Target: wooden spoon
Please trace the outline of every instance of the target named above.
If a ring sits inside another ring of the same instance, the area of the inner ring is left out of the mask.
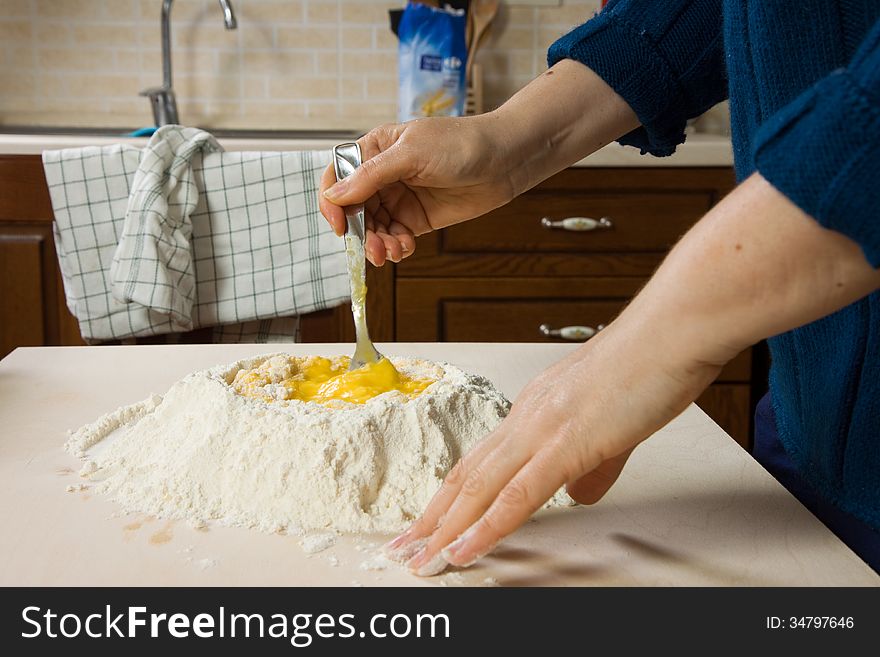
[[[466,70],[466,79],[470,82],[472,75],[472,70],[476,53],[480,45],[481,40],[497,12],[499,4],[499,0],[472,0],[470,7],[470,13],[473,21]]]

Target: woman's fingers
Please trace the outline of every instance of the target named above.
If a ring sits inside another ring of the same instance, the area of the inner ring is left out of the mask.
[[[344,209],[338,205],[332,203],[324,196],[323,192],[336,182],[335,173],[332,164],[326,168],[322,174],[320,182],[319,208],[322,214],[327,220],[331,227],[338,236],[342,236],[346,228],[346,220]]]
[[[386,258],[386,248],[384,243],[380,236],[372,229],[368,229],[366,232],[364,246],[365,256],[374,266],[379,267],[384,265]]]
[[[374,229],[376,233],[382,241],[385,249],[385,259],[397,263],[403,258],[403,252],[401,244],[397,237],[388,232],[388,227],[382,223],[376,223]]]
[[[400,223],[392,220],[388,227],[390,234],[394,236],[400,245],[402,258],[406,258],[414,252],[415,248],[415,237],[412,230]]]
[[[523,466],[517,474],[506,483],[485,513],[459,537],[444,548],[440,554],[447,563],[457,566],[468,566],[491,551],[499,541],[525,523],[531,515],[547,501],[564,482],[564,469],[559,462],[558,456],[548,449],[543,449]]]
[[[619,476],[634,448],[634,447],[615,457],[606,460],[593,470],[566,485],[566,489],[570,497],[580,504],[590,505],[600,500],[615,482]]]
[[[396,557],[404,553],[405,548],[415,541],[429,537],[436,529],[457,496],[460,489],[471,470],[482,461],[485,455],[494,449],[503,439],[503,431],[496,430],[482,441],[455,464],[445,478],[441,486],[434,495],[421,516],[405,532],[388,543],[385,547],[390,556]]]
[[[333,203],[343,206],[359,204],[364,202],[383,188],[395,182],[411,177],[415,172],[417,164],[411,157],[407,157],[406,152],[392,145],[388,150],[379,153],[369,159],[365,159],[351,175],[322,190],[322,195]]]
[[[480,462],[470,468],[455,497],[445,514],[439,526],[433,533],[424,547],[406,565],[417,574],[423,574],[422,568],[436,561],[442,549],[454,540],[477,521],[504,489],[528,460],[530,454],[520,447],[522,441],[512,441],[507,439],[485,455]],[[427,571],[433,571],[434,567],[428,566]]]

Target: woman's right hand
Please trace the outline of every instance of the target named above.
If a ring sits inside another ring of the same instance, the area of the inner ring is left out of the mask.
[[[496,118],[491,113],[475,117],[457,118],[433,118],[380,126],[359,139],[363,162],[353,174],[341,182],[336,182],[332,164],[324,171],[321,181],[320,210],[337,234],[345,234],[346,222],[343,207],[364,203],[367,231],[365,249],[366,256],[375,266],[382,266],[386,260],[397,262],[414,252],[416,236],[479,216],[510,201],[518,192],[512,179],[512,162],[503,151],[504,140],[495,135]]]

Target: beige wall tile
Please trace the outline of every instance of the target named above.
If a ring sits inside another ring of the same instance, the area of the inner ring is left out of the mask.
[[[383,78],[374,77],[366,78],[366,92],[367,98],[374,99],[396,99],[398,94],[399,85],[397,75],[393,77]]]
[[[103,12],[102,17],[107,20],[114,21],[131,21],[136,20],[139,16],[139,9],[137,0],[114,0],[112,1],[103,3]]]
[[[42,72],[35,76],[36,91],[43,99],[55,98],[62,100],[67,97],[67,82],[69,74],[52,73]]]
[[[373,48],[373,28],[358,26],[353,27],[341,27],[341,38],[340,45],[343,50],[368,50]]]
[[[241,103],[239,100],[231,101],[224,101],[212,100],[203,105],[198,119],[193,120],[187,119],[188,122],[201,125],[207,125],[224,124],[237,117],[241,116]]]
[[[10,18],[30,17],[32,5],[31,0],[3,0],[3,14]]]
[[[527,26],[531,26],[536,22],[537,12],[534,7],[524,6],[514,6],[512,7],[502,4],[496,17],[496,22],[502,22],[510,25]]]
[[[340,89],[339,87],[338,98],[344,100],[349,100],[356,99],[363,100],[367,98],[366,91],[366,84],[365,79],[360,75],[355,77],[343,77],[339,79]]]
[[[279,26],[276,30],[278,48],[288,49],[336,50],[338,43],[338,29],[334,26],[290,26]]]
[[[316,53],[306,52],[296,52],[273,50],[271,51],[245,51],[242,55],[243,70],[250,73],[265,75],[312,75],[315,71]]]
[[[268,98],[268,78],[264,76],[245,76],[242,80],[242,100],[251,100]]]
[[[251,23],[264,23],[268,24],[287,23],[302,23],[305,17],[305,3],[294,0],[283,0],[269,1],[265,0],[241,2],[236,3],[232,0],[240,25]]]
[[[237,30],[226,30],[218,16],[217,22],[188,24],[172,27],[172,41],[175,48],[181,48],[235,50],[238,46],[239,36]],[[162,42],[157,41],[157,46]]]
[[[132,127],[138,127],[152,124],[152,116],[149,102],[146,98],[138,97],[124,98],[112,99],[108,101],[106,107],[109,112],[134,116],[143,115],[143,120],[132,123]]]
[[[112,66],[112,62],[108,62],[109,57],[106,50],[80,47],[60,48],[50,48],[40,48],[37,53],[38,57],[38,63],[43,69],[52,70],[61,70],[100,71]]]
[[[3,91],[1,95],[32,95],[35,91],[35,84],[33,76],[4,70],[0,72],[0,87]]]
[[[390,26],[386,24],[380,27],[373,27],[375,48],[382,50],[394,50],[396,53],[399,42],[397,36],[391,31]]]
[[[34,35],[33,25],[30,21],[18,19],[19,20],[4,20],[0,21],[0,44],[14,44],[18,45],[30,42]],[[2,7],[0,7],[0,13],[2,13]]]
[[[274,99],[287,99],[308,100],[312,99],[327,100],[336,100],[338,93],[338,81],[334,78],[312,78],[272,76],[269,80],[269,96]]]
[[[141,60],[140,63],[140,70],[142,74],[147,74],[156,77],[157,81],[161,81],[162,69],[162,54],[160,50],[156,49],[140,49]],[[175,69],[177,62],[177,55],[173,53],[172,62],[172,68]]]
[[[128,46],[137,43],[142,29],[135,25],[114,25],[85,23],[77,25],[71,25],[73,42],[78,46],[95,47]]]
[[[532,28],[516,27],[511,26],[504,30],[492,30],[486,35],[484,43],[486,48],[503,50],[514,49],[532,49],[534,31]]]
[[[40,21],[35,23],[34,30],[35,42],[34,47],[46,46],[50,47],[71,46],[75,45],[72,40],[72,31],[68,23],[53,21]]]
[[[274,48],[277,46],[276,37],[276,26],[269,24],[260,23],[252,24],[243,24],[239,22],[238,33],[241,48],[246,49],[259,49]]]
[[[197,99],[204,102],[218,99],[229,100],[240,97],[240,76],[207,75],[199,73],[200,74],[187,74],[175,76],[174,86],[180,99]]]
[[[35,9],[38,16],[45,17],[79,19],[98,19],[103,13],[103,6],[106,0],[35,0]],[[5,11],[6,0],[4,0],[4,9]]]
[[[175,0],[172,5],[171,12],[172,30],[177,27],[205,22],[215,22],[222,25],[222,12],[216,1],[210,2],[203,0]],[[157,29],[160,24],[162,4],[162,0],[140,0],[138,10],[140,23],[155,23]],[[233,0],[233,8],[237,8]],[[107,3],[114,0],[106,0]]]
[[[17,117],[23,114],[29,114],[38,109],[42,110],[37,101],[32,97],[28,95],[19,95],[13,96],[0,94],[0,124],[5,123],[11,124],[19,121]],[[14,115],[16,118],[7,118],[8,113]]]
[[[329,1],[309,0],[306,10],[306,18],[308,23],[313,24],[326,23],[337,24],[339,20],[339,7],[337,2]]]
[[[388,11],[389,7],[388,3],[382,2],[375,2],[367,0],[355,0],[347,1],[343,0],[340,4],[340,18],[342,23],[347,24],[371,24],[388,23]]]
[[[341,104],[341,115],[344,116],[359,117],[357,116],[370,117],[379,120],[391,120],[397,115],[397,106],[396,102],[386,101],[375,101],[365,102],[348,101]]]
[[[11,46],[7,46],[6,48],[0,49],[0,70],[11,71],[34,71],[34,52],[32,48]],[[9,94],[9,90],[0,89],[0,95]]]
[[[337,117],[342,115],[340,106],[335,102],[320,102],[312,101],[307,104],[305,116],[308,118],[319,118],[324,119]]]
[[[210,75],[222,72],[228,73],[239,70],[237,53],[218,52],[210,50],[180,50],[173,53],[173,73],[177,72]],[[161,73],[161,53],[158,53],[158,61],[154,60],[157,73]],[[225,58],[221,64],[221,57]],[[232,57],[232,62],[228,59]]]
[[[337,53],[328,53],[318,52],[316,55],[316,75],[338,75],[340,68],[340,55]]]
[[[396,54],[392,53],[374,52],[367,53],[353,52],[343,52],[341,55],[341,72],[343,75],[360,74],[376,74],[385,71],[396,70],[397,64],[397,59]]]
[[[128,72],[139,73],[141,69],[141,52],[135,49],[129,50],[115,50],[115,70]]]
[[[76,73],[67,77],[66,82],[69,95],[73,97],[87,97],[92,98],[111,97],[115,98],[124,97],[136,98],[140,89],[138,82],[129,76],[115,74]]]
[[[277,120],[270,122],[275,125],[283,125],[287,120],[295,118],[301,118],[306,116],[306,103],[301,101],[265,102],[255,102],[243,101],[242,106],[242,112],[244,116],[265,119],[269,118]]]

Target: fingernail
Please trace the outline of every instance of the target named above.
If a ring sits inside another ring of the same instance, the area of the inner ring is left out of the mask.
[[[421,538],[404,544],[395,548],[389,549],[382,549],[385,556],[391,560],[400,563],[407,563],[418,553],[424,548],[428,541],[428,538]]]
[[[383,546],[383,550],[394,550],[402,546],[410,540],[413,530],[410,528],[388,542]]]
[[[473,552],[472,538],[475,533],[474,528],[469,528],[454,541],[441,550],[441,554],[449,564],[459,567],[468,567],[472,565],[477,561],[491,552],[496,547],[493,545],[481,552]]]
[[[478,561],[482,557],[479,555],[475,555],[470,558],[462,560],[459,554],[451,552],[449,548],[444,548],[440,554],[448,564],[458,567],[463,568],[469,567]]]
[[[457,565],[465,565],[458,562],[459,557],[464,553],[466,553],[469,542],[473,532],[467,530],[454,541],[445,547],[441,552],[447,562]]]
[[[337,182],[330,187],[324,191],[323,195],[329,199],[337,198],[342,195],[347,191],[347,184],[345,180]]]
[[[402,253],[404,253],[405,254],[410,252],[410,251],[409,247],[405,244],[401,244]]]
[[[427,560],[427,552],[424,547],[420,552],[407,563],[407,567],[411,570],[412,573],[420,577],[429,577],[439,574],[445,570],[448,564],[440,553]]]
[[[390,249],[386,249],[386,259],[394,263],[398,263],[398,259],[393,258],[392,252]]]
[[[406,564],[408,568],[415,569],[419,567],[427,561],[427,552],[425,546],[424,546],[418,550],[417,553],[408,560]]]

